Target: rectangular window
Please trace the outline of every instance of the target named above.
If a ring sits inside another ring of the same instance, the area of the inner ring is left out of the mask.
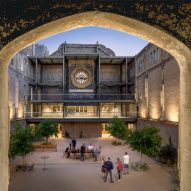
[[[161,59],[160,58],[160,51],[158,47],[157,49],[157,60]]]

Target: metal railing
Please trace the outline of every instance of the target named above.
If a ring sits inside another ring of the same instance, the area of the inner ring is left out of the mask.
[[[134,100],[134,94],[103,94],[85,93],[70,93],[68,94],[34,94],[29,96],[28,100],[33,101],[59,101],[76,100]]]
[[[75,112],[73,113],[65,111],[66,112],[24,112],[25,118],[113,118],[114,116],[118,116],[120,118],[135,118],[137,116],[137,112],[127,112],[129,113],[123,112],[99,112],[101,113],[93,112]]]

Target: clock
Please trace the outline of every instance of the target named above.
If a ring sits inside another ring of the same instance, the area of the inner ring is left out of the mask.
[[[92,82],[92,78],[90,70],[86,68],[76,67],[78,68],[73,69],[73,71],[71,73],[71,81],[74,86],[78,88],[85,88],[89,86]]]

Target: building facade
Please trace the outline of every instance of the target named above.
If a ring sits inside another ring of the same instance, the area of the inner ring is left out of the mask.
[[[44,120],[51,120],[56,122],[60,131],[60,136],[65,136],[66,133],[74,137],[102,137],[107,135],[107,126],[110,120],[115,116],[123,119],[128,127],[133,128],[135,127],[140,128],[148,124],[152,124],[160,129],[161,134],[167,144],[170,136],[175,145],[178,146],[178,126],[179,104],[179,69],[175,59],[170,54],[150,43],[134,57],[122,57],[116,56],[112,50],[100,44],[71,44],[63,43],[53,54],[49,55],[47,48],[42,45],[34,45],[27,48],[17,54],[12,60],[9,67],[10,89],[10,116],[13,121],[17,120],[24,126],[29,125],[34,126]]]
[[[133,57],[117,57],[112,50],[98,43],[93,45],[83,44],[72,44],[62,43],[56,52],[49,56],[39,55],[27,56],[27,64],[30,65],[30,70],[31,80],[26,86],[25,91],[29,92],[25,96],[26,101],[23,107],[23,120],[26,124],[35,125],[44,120],[51,120],[58,123],[58,125],[61,135],[69,134],[72,137],[99,137],[103,136],[107,133],[106,128],[110,120],[115,116],[122,117],[128,127],[135,127],[136,119],[136,104],[134,94],[134,66],[135,66]]]
[[[152,124],[160,129],[160,131],[165,142],[167,143],[170,137],[175,145],[178,146],[178,133],[179,111],[179,88],[180,74],[178,65],[176,61],[170,54],[156,46],[150,43],[136,55],[135,59],[136,77],[136,99],[139,107],[137,123],[137,127],[140,128],[148,124]]]

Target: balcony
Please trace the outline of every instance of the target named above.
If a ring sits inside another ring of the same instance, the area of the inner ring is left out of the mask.
[[[68,112],[64,111],[66,112],[25,112],[25,118],[31,122],[39,122],[42,120],[51,119],[54,121],[63,122],[67,121],[72,122],[78,121],[89,122],[108,122],[115,116],[119,117],[124,119],[124,121],[135,121],[137,116],[137,113],[135,112],[130,112],[126,113],[120,112],[76,112],[74,113]]]
[[[69,94],[34,94],[29,96],[28,100],[31,102],[77,102],[84,101],[99,102],[118,101],[134,101],[134,94],[102,94],[84,93],[71,93]]]

